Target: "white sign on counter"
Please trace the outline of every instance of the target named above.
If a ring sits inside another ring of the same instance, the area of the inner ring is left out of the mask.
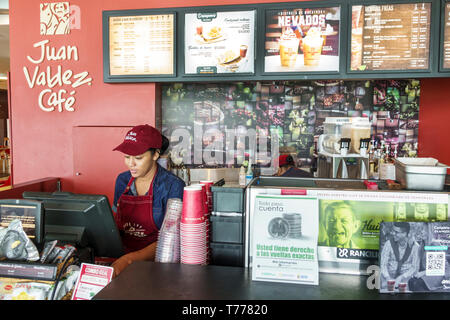
[[[318,201],[316,197],[296,196],[284,196],[256,195],[255,209],[252,221],[252,254],[253,258],[252,271],[252,280],[318,285],[319,273],[317,249],[318,231]]]
[[[90,264],[82,263],[80,273],[76,283],[74,291],[72,296],[72,300],[90,300],[111,281],[114,270],[112,267]]]

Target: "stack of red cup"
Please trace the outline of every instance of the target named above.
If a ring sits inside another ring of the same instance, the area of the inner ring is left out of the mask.
[[[211,188],[214,183],[213,181],[200,181],[200,184],[204,184],[206,187],[206,192],[208,204],[208,212],[210,213],[212,212],[213,202],[213,197],[212,193]]]
[[[205,215],[206,215],[205,192],[201,185],[193,185],[184,188],[183,199],[183,204],[180,227],[181,263],[188,264],[207,264],[207,259],[208,246],[207,237],[207,231]]]
[[[203,198],[204,210],[204,215],[205,223],[206,233],[205,237],[207,246],[207,263],[209,263],[209,258],[210,254],[209,245],[210,225],[209,216],[210,212],[208,208],[207,189],[206,185],[205,184],[200,182],[199,184],[190,185],[196,187],[201,187],[202,189]]]

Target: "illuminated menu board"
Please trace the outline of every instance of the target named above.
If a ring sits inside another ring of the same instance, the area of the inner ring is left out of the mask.
[[[288,72],[306,72],[329,71],[339,71],[339,42],[340,20],[340,7],[330,7],[326,8],[317,8],[275,9],[266,11],[265,46],[264,71],[281,73]]]
[[[249,11],[211,12],[203,12],[185,14],[185,74],[219,74],[242,73],[254,73],[255,39],[255,32],[256,10]]]
[[[447,69],[450,68],[450,3],[445,3],[445,8],[444,25],[443,56],[443,63],[442,67]]]
[[[170,75],[174,74],[174,36],[175,18],[174,14],[159,14],[157,15],[119,16],[113,16],[109,18],[109,39],[110,75],[114,76],[117,75]]]
[[[402,4],[370,5],[366,6],[359,5],[352,7],[351,55],[351,70],[417,70],[429,68],[430,28],[431,3],[406,3]]]

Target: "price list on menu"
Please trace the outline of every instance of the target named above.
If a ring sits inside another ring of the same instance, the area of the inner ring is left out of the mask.
[[[110,75],[172,75],[174,72],[174,14],[163,14],[158,15],[126,16],[110,17],[109,23],[110,49],[109,47],[110,59]]]
[[[427,69],[429,65],[430,26],[431,8],[431,3],[411,3],[406,4],[395,4],[360,6],[352,6],[351,70],[408,70]]]
[[[446,3],[445,6],[444,30],[443,60],[443,67],[446,68],[450,68],[450,3]]]

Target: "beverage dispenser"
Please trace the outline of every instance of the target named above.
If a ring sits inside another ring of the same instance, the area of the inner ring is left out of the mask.
[[[327,117],[323,125],[324,129],[324,133],[319,136],[318,145],[318,151],[333,154],[340,154],[340,150],[342,134],[342,126],[351,124],[351,118],[347,117]],[[350,136],[347,137],[350,138]]]
[[[324,133],[318,138],[318,176],[324,178],[335,178],[339,176],[342,178],[354,178],[367,179],[368,175],[368,150],[371,133],[370,135],[371,126],[368,118],[358,117],[326,117],[324,124]]]

